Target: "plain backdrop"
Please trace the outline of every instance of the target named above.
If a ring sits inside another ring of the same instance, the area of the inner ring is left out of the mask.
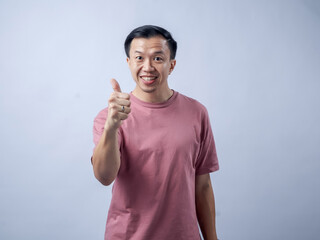
[[[203,103],[209,111],[220,163],[220,171],[210,174],[216,198],[217,224],[218,237],[223,240],[318,239],[320,234],[320,181],[319,177],[320,165],[320,106],[320,2],[311,0],[286,0],[203,1],[144,0],[110,1],[106,0],[76,1],[63,0],[47,1],[0,0],[0,217],[0,239],[50,240],[69,239],[87,240],[103,239],[106,218],[111,196],[111,186],[104,187],[94,177],[90,160],[93,148],[92,133],[93,119],[100,110],[106,106],[111,91],[110,78],[116,78],[125,92],[131,91],[135,86],[126,62],[123,44],[126,36],[133,28],[147,24],[159,25],[169,30],[178,43],[177,65],[169,80],[170,87]]]

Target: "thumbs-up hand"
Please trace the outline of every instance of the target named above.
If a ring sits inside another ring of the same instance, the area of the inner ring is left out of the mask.
[[[108,116],[104,128],[107,129],[115,130],[119,128],[121,124],[122,121],[128,118],[128,114],[131,112],[130,103],[131,105],[130,99],[130,95],[127,93],[122,93],[121,90],[119,83],[114,79],[111,79],[111,84],[114,91],[111,95],[108,101]]]

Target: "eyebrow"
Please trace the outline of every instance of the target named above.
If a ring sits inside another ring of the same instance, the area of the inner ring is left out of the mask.
[[[162,51],[157,51],[152,54],[164,54],[164,52]],[[136,50],[134,53],[142,54],[142,52]]]
[[[162,51],[157,51],[153,54],[164,54],[164,52]]]

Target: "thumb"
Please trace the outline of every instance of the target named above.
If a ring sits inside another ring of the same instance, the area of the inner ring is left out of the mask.
[[[111,79],[111,83],[112,87],[115,92],[121,92],[121,89],[119,84],[115,79]]]

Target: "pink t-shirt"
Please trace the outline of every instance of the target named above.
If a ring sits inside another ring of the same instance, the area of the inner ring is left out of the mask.
[[[196,213],[195,196],[195,175],[210,173],[219,169],[214,140],[207,111],[205,107],[195,100],[178,93],[174,92],[173,96],[167,101],[163,103],[148,103],[140,100],[131,94],[131,112],[128,118],[122,124],[119,130],[119,146],[121,154],[121,165],[112,189],[112,198],[108,214],[105,235],[105,240],[123,240],[127,239],[138,240],[196,240],[200,239]],[[107,107],[95,117],[93,133],[96,146],[103,131],[107,115]]]

